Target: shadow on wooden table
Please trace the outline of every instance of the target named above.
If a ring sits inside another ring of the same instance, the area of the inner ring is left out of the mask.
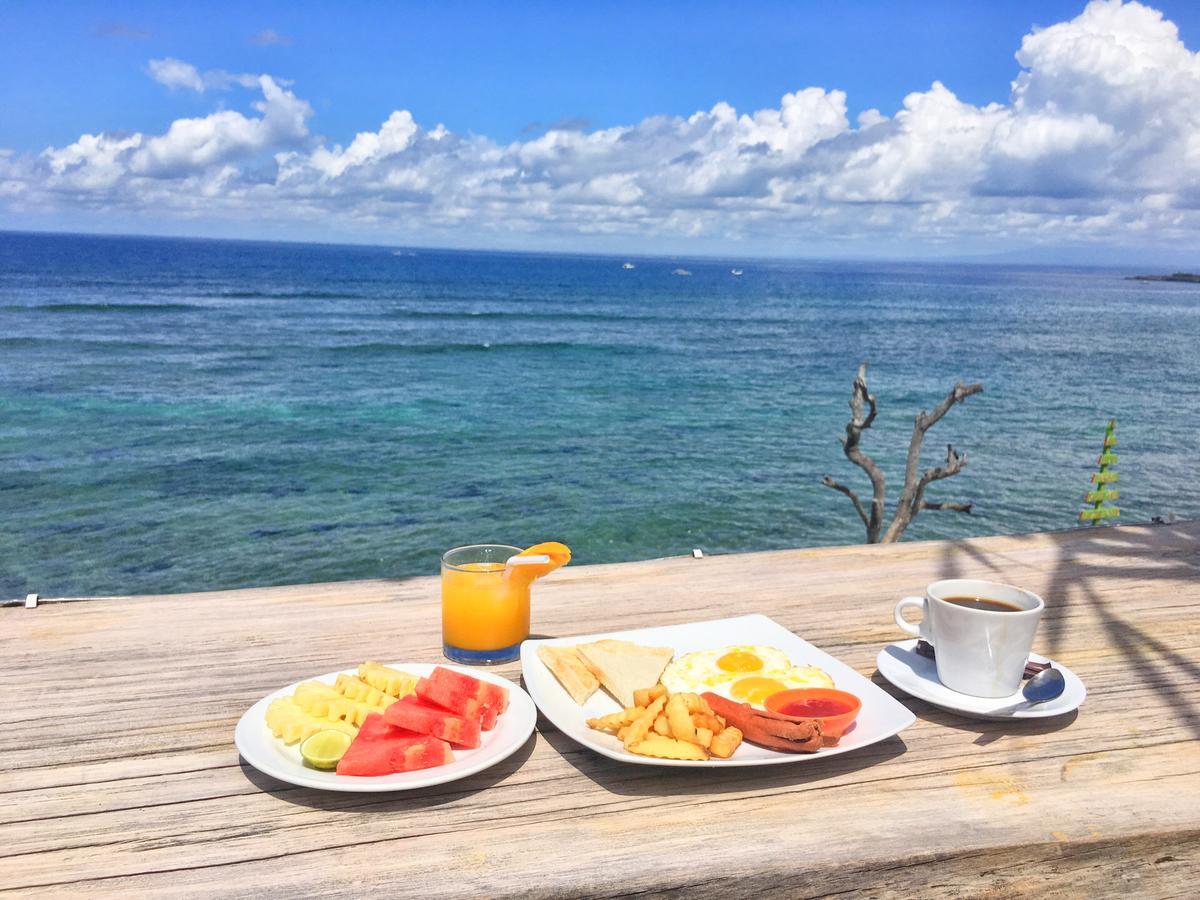
[[[536,734],[532,734],[522,747],[506,759],[483,771],[459,780],[420,789],[385,793],[359,793],[324,791],[289,785],[260,772],[239,757],[239,765],[244,775],[256,788],[287,803],[324,811],[356,810],[368,808],[375,811],[411,812],[437,806],[458,800],[489,788],[511,775],[528,760],[536,744]]]
[[[615,795],[669,797],[734,793],[758,790],[776,790],[787,786],[803,787],[858,771],[898,757],[907,747],[899,736],[846,754],[788,764],[758,767],[707,768],[701,773],[686,768],[628,764],[608,758],[583,747],[557,730],[549,730],[541,736],[577,771],[603,789]]]
[[[1137,528],[1116,529],[1100,526],[1064,532],[1043,594],[1047,610],[1038,639],[1046,655],[1053,657],[1065,648],[1067,623],[1073,614],[1091,613],[1126,664],[1141,680],[1158,686],[1176,714],[1196,738],[1200,738],[1200,706],[1181,687],[1200,682],[1200,666],[1131,620],[1128,613],[1100,589],[1103,581],[1126,583],[1130,592],[1159,594],[1152,599],[1170,602],[1172,583],[1185,582],[1200,576],[1200,544],[1183,528],[1166,525],[1148,525]],[[1004,581],[1003,556],[990,556],[967,542],[947,542],[938,578],[979,576]],[[1042,535],[1013,536],[1017,539],[1040,540]]]

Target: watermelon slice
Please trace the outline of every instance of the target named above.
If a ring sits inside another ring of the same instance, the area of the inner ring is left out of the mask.
[[[367,742],[417,736],[417,732],[406,730],[386,722],[380,713],[372,713],[367,716],[359,730],[356,741]]]
[[[481,680],[460,671],[438,666],[433,671],[429,677],[434,683],[443,683],[476,699],[482,706],[496,709],[499,714],[507,708],[508,700],[508,692],[506,688],[493,683]]]
[[[495,725],[497,713],[493,710],[484,707],[475,699],[442,682],[436,683],[429,678],[423,678],[418,681],[416,688],[417,696],[428,703],[441,707],[463,718],[478,722],[482,730],[489,730]]]
[[[336,771],[338,775],[370,777],[417,770],[439,766],[453,761],[453,754],[449,744],[435,737],[418,735],[410,737],[399,737],[363,740],[356,738],[338,763]]]
[[[462,698],[472,699],[477,702],[481,711],[481,722],[485,730],[492,728],[498,716],[506,710],[508,702],[508,692],[504,687],[481,680],[461,672],[439,666],[434,669],[428,679],[438,692],[445,696],[454,698],[455,702],[462,704]]]
[[[443,708],[412,696],[407,696],[390,705],[383,716],[385,722],[398,728],[443,739],[458,747],[472,749],[480,746],[480,724],[478,720],[457,716]]]
[[[435,685],[427,678],[419,678],[415,690],[417,696],[425,702],[442,708],[461,717],[479,722],[482,727],[482,717],[483,711],[477,701],[468,697],[457,695],[443,685]]]

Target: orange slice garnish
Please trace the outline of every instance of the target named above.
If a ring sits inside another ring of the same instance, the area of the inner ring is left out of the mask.
[[[549,563],[514,566],[509,568],[509,577],[526,581],[531,581],[542,577],[570,561],[571,557],[571,550],[565,545],[558,542],[544,542],[528,547],[517,556],[547,556],[551,559]]]

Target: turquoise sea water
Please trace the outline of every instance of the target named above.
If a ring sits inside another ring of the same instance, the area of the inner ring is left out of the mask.
[[[930,488],[930,499],[974,499],[975,514],[924,512],[907,533],[914,539],[1072,527],[1109,417],[1118,419],[1123,520],[1200,515],[1200,289],[1190,285],[1126,282],[1119,271],[953,265],[635,259],[632,271],[613,258],[444,252],[205,241],[0,234],[0,599],[26,594],[144,593],[434,573],[440,551],[463,542],[564,540],[583,562],[855,542],[864,535],[847,499],[818,484],[826,471],[868,493],[865,476],[843,459],[839,446],[855,367],[867,358],[881,411],[863,446],[886,466],[896,496],[914,413],[935,404],[958,379],[984,382],[986,393],[953,410],[929,435],[927,460],[939,461],[949,440],[970,456],[966,473]]]

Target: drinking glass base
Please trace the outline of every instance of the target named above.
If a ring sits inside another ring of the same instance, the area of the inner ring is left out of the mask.
[[[521,642],[507,647],[491,650],[475,651],[455,647],[443,643],[443,653],[446,658],[455,663],[466,665],[491,665],[512,662],[519,658]]]

